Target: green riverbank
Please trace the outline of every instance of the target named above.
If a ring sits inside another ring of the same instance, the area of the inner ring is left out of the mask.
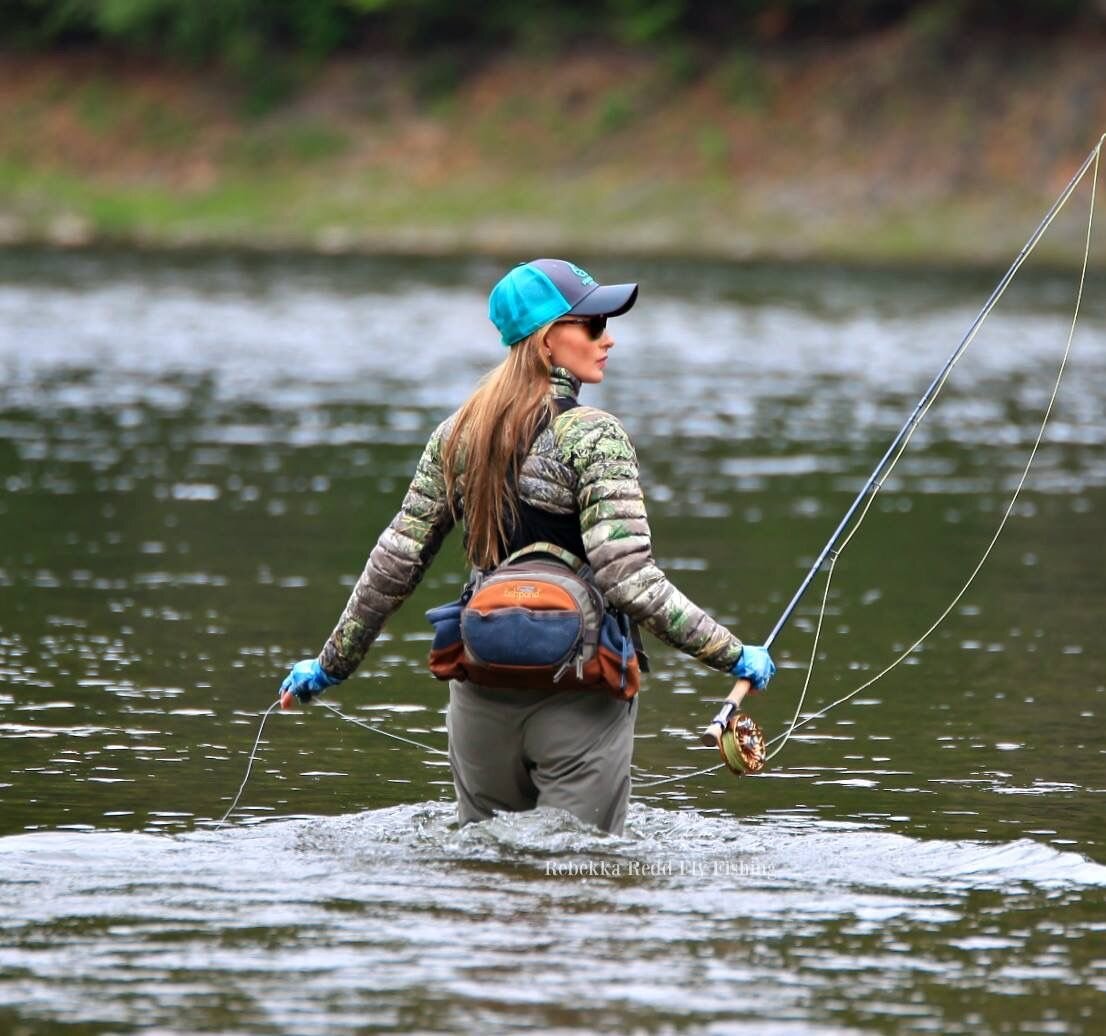
[[[423,66],[379,55],[342,56],[319,68],[292,98],[258,116],[232,81],[215,75],[95,52],[0,59],[0,244],[97,244],[416,253],[474,251],[501,254],[565,251],[866,262],[997,262],[1011,258],[1106,127],[1106,41],[1088,38],[998,39],[950,49],[898,28],[850,40],[731,52],[699,65],[693,54],[578,49],[563,56],[505,56],[432,77]],[[1090,177],[1040,248],[1043,259],[1067,266],[1081,260]]]

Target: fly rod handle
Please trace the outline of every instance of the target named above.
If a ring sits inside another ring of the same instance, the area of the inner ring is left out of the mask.
[[[708,747],[718,748],[722,734],[730,718],[738,709],[742,700],[753,687],[751,681],[746,678],[741,678],[737,680],[719,712],[702,734],[702,743]]]

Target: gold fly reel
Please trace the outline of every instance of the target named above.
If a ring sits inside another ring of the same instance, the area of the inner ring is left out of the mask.
[[[753,718],[743,712],[735,712],[730,718],[719,740],[719,750],[726,765],[730,771],[738,775],[759,773],[764,768],[766,757],[766,745],[763,731]]]

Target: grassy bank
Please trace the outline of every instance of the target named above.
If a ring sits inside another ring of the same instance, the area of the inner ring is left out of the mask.
[[[337,59],[316,72],[293,98],[262,115],[251,114],[248,95],[219,75],[122,61],[101,53],[42,58],[0,57],[0,241],[9,243],[187,245],[434,253],[464,250],[510,253],[570,251],[881,261],[1000,261],[1014,252],[1106,127],[1106,43],[1096,39],[992,40],[950,49],[907,30],[830,45],[817,42],[754,53],[738,49],[704,60],[694,53],[580,52],[559,56],[506,56],[461,67],[446,61],[411,63],[370,55]],[[1042,246],[1047,259],[1075,262],[1087,204],[1083,192]]]

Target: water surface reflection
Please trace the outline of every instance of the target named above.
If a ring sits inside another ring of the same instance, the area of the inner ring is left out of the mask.
[[[438,758],[369,734],[319,709],[273,717],[233,826],[212,830],[238,788],[259,719],[287,662],[318,650],[375,535],[395,510],[425,436],[499,354],[482,307],[500,264],[377,260],[170,258],[8,252],[0,256],[0,829],[0,1021],[83,1022],[93,1031],[198,1031],[485,1030],[734,1031],[739,1017],[774,1031],[1085,1031],[1104,978],[1095,950],[1104,855],[1097,809],[1106,781],[1099,720],[1103,708],[1101,516],[1106,500],[1104,286],[1093,282],[1053,424],[1014,519],[976,585],[922,651],[855,701],[802,730],[763,778],[737,782],[722,773],[645,789],[645,782],[712,764],[693,736],[726,684],[662,646],[642,707],[634,773],[641,784],[627,840],[601,839],[561,816],[507,818],[459,832],[451,824],[449,775]],[[587,398],[622,415],[639,448],[659,557],[684,589],[753,641],[763,636],[864,478],[988,293],[990,276],[597,261],[597,274],[642,281],[642,303],[619,325],[607,381]],[[1035,434],[1066,337],[1074,279],[1042,272],[1020,283],[968,354],[837,569],[809,708],[828,702],[876,672],[940,614],[989,540]],[[453,542],[355,678],[332,699],[357,718],[435,746],[444,746],[444,695],[422,669],[429,636],[421,612],[452,593],[464,566]],[[772,734],[793,712],[817,611],[813,595],[779,643],[780,676],[754,710]]]

